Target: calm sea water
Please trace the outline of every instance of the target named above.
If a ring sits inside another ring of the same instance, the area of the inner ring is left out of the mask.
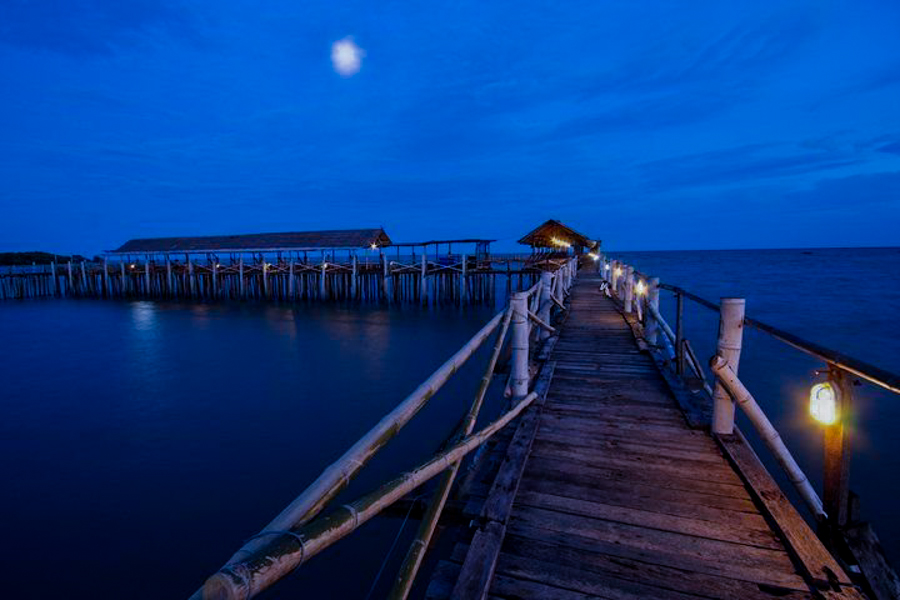
[[[0,405],[0,460],[5,486],[0,499],[4,538],[4,597],[185,598],[247,538],[264,525],[337,456],[465,342],[493,313],[487,309],[393,309],[325,306],[195,305],[168,303],[48,300],[0,304]],[[642,270],[709,298],[746,296],[749,315],[890,370],[900,371],[900,341],[895,319],[900,307],[900,249],[850,250],[630,253],[625,257]],[[752,330],[747,332],[740,372],[813,480],[821,469],[821,433],[806,417],[806,393],[819,363]],[[866,386],[857,389],[852,486],[862,497],[863,516],[873,520],[891,555],[900,558],[900,520],[894,514],[894,500],[900,490],[900,442],[893,433],[900,416],[900,399]],[[365,598],[402,522],[401,518],[380,518],[312,561],[265,597]],[[484,348],[363,472],[342,497],[353,498],[428,456],[452,428],[469,403],[488,352]],[[688,303],[687,333],[701,358],[711,355],[716,335],[716,315]],[[416,525],[409,523],[372,597],[382,597]],[[496,389],[488,413],[499,410]]]

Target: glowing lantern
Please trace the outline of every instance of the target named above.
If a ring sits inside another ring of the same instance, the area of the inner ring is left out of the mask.
[[[837,422],[839,418],[838,403],[839,397],[839,393],[836,387],[830,382],[824,382],[813,385],[810,391],[810,414],[815,420],[824,425],[831,425]]]

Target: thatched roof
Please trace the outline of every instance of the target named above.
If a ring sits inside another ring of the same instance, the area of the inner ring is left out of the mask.
[[[109,254],[197,253],[212,252],[260,252],[314,249],[349,248],[364,248],[376,244],[380,247],[391,245],[391,241],[382,228],[374,229],[340,230],[251,234],[215,236],[154,238],[136,239],[130,240]]]
[[[556,220],[551,219],[545,222],[520,239],[519,243],[535,247],[554,248],[558,248],[559,244],[553,242],[557,240],[573,245],[572,246],[590,249],[599,245],[599,240],[595,241]]]

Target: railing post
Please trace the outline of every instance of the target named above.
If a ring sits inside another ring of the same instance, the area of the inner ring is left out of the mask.
[[[624,312],[629,315],[633,310],[634,294],[634,285],[633,276],[634,268],[631,266],[627,266],[624,270]]]
[[[675,342],[676,346],[675,350],[676,354],[676,370],[677,374],[683,376],[685,371],[685,366],[684,333],[683,329],[684,325],[684,296],[679,290],[676,294],[676,338]]]
[[[551,298],[552,289],[551,291],[552,274],[548,271],[542,271],[541,276],[540,296],[538,315],[545,323],[550,324],[551,316],[551,309],[553,302]],[[539,340],[545,340],[551,336],[549,331],[542,327],[540,327]]]
[[[659,326],[654,316],[654,311],[659,312],[659,277],[648,278],[647,301],[648,309],[645,318],[646,322],[645,329],[645,338],[650,345],[656,345],[657,341]]]
[[[616,297],[618,296],[619,272],[619,261],[614,259],[611,263],[610,276],[611,287],[612,296]]]
[[[832,384],[839,389],[836,397],[838,418],[835,423],[824,427],[824,457],[823,502],[825,511],[829,517],[829,525],[836,530],[847,526],[849,518],[849,489],[850,443],[849,435],[845,434],[843,423],[852,406],[852,378],[847,373],[834,369],[832,373]]]
[[[513,401],[519,401],[528,394],[529,372],[529,326],[527,313],[528,309],[528,295],[524,292],[516,292],[511,299],[512,318],[511,347],[512,352],[511,361],[511,379],[510,383]]]
[[[717,348],[716,353],[727,361],[732,370],[737,374],[741,351],[745,309],[745,300],[741,298],[722,298],[720,305],[720,318]],[[713,416],[712,429],[713,433],[729,435],[733,433],[735,408],[733,400],[717,378],[713,398]]]

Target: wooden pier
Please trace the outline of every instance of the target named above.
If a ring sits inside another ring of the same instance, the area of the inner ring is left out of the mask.
[[[382,229],[131,241],[101,263],[36,266],[0,275],[0,298],[49,295],[142,298],[370,301],[426,304],[495,302],[497,276],[503,276],[509,302],[460,349],[330,465],[260,532],[246,540],[192,596],[192,600],[245,600],[253,598],[372,519],[399,509],[422,520],[387,597],[391,600],[422,597],[432,600],[537,599],[560,600],[661,598],[665,600],[806,598],[887,600],[900,598],[900,580],[885,558],[871,525],[859,520],[858,501],[849,488],[850,442],[841,418],[852,412],[856,384],[868,383],[900,395],[900,377],[745,316],[745,300],[726,297],[716,304],[600,254],[598,243],[555,221],[547,221],[519,241],[533,248],[530,256],[500,257],[488,253],[489,240],[453,240],[476,245],[474,252],[452,253],[450,241],[398,245],[388,258],[389,239]],[[810,391],[810,426],[823,427],[824,471],[821,497],[738,373],[744,327],[752,327],[824,363]],[[455,429],[428,460],[353,501],[336,507],[334,500],[363,468],[491,337],[494,343],[475,396]],[[720,316],[716,352],[706,369],[684,334],[684,301],[693,301]],[[772,455],[801,500],[795,508],[734,422],[740,410],[756,434],[755,449]],[[507,398],[504,412],[488,424],[478,418],[490,390]],[[675,293],[674,328],[660,311],[660,291]],[[400,249],[422,246],[423,253],[405,256]],[[128,253],[145,252],[142,263]]]
[[[827,363],[834,386],[848,384],[847,373],[900,394],[900,378],[743,316],[744,301],[726,298],[719,306],[599,256],[580,256],[542,273],[538,283],[519,293],[459,351],[330,466],[279,515],[241,547],[191,598],[234,600],[252,598],[379,514],[412,514],[430,484],[431,500],[416,515],[422,522],[387,597],[393,600],[415,597],[462,600],[541,598],[558,600],[662,598],[666,600],[808,598],[885,600],[899,597],[900,581],[881,553],[870,525],[849,516],[848,445],[840,443],[840,422],[829,423],[823,502],[770,422],[736,374],[744,325],[751,325]],[[332,500],[381,448],[428,402],[453,373],[496,333],[483,379],[466,415],[434,457],[350,503],[333,507]],[[718,349],[709,365],[716,379],[709,382],[683,333],[681,305],[686,297],[721,313]],[[808,522],[777,485],[733,420],[738,406],[784,470],[810,514]],[[479,413],[492,378],[505,376],[508,407],[500,417],[475,431]],[[658,309],[661,288],[677,294],[676,326],[671,327]],[[848,386],[831,398],[849,408],[853,395]]]
[[[736,437],[728,441],[728,454],[741,454],[734,463],[708,432],[691,428],[679,404],[650,355],[639,347],[631,326],[613,300],[600,293],[600,276],[581,277],[573,290],[570,313],[546,362],[554,366],[546,397],[534,421],[524,422],[492,450],[497,455],[484,461],[489,466],[469,492],[476,502],[467,507],[479,523],[471,539],[459,543],[448,560],[441,562],[428,590],[427,598],[546,598],[580,600],[586,598],[810,598],[813,592],[827,586],[831,597],[856,597],[851,581],[798,514],[766,514],[760,494],[779,493],[747,446]]]

